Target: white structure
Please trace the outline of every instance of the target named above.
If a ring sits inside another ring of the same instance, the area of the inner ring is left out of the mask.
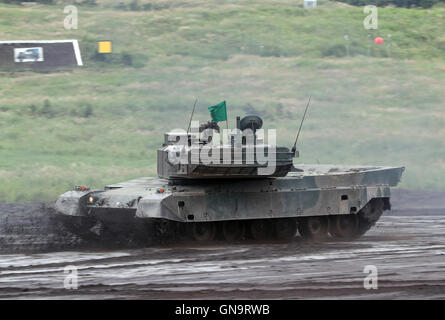
[[[41,62],[45,61],[44,56],[44,48],[46,45],[46,52],[49,49],[48,46],[60,44],[61,45],[69,44],[65,48],[65,52],[61,47],[54,49],[53,56],[58,54],[61,56],[73,56],[78,66],[82,66],[83,63],[79,47],[78,40],[71,39],[69,40],[18,40],[0,41],[0,46],[9,46],[13,47],[13,54],[14,62]],[[3,58],[0,51],[0,67],[3,61],[1,59]]]
[[[315,8],[317,5],[317,0],[304,0],[304,8]]]

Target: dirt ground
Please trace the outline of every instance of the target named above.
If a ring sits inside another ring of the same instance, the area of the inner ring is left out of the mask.
[[[206,246],[199,246],[195,244],[142,247],[118,247],[108,248],[83,242],[65,230],[48,204],[36,203],[21,204],[13,203],[0,204],[0,298],[7,299],[235,299],[445,299],[445,192],[394,190],[392,200],[393,210],[385,213],[375,227],[360,239],[350,242],[305,243],[298,237],[290,243],[250,243],[230,244],[216,243]],[[365,289],[363,284],[368,273],[364,273],[365,266],[376,266],[378,289]],[[64,269],[68,266],[77,267],[78,289],[65,289],[64,284],[72,273]]]

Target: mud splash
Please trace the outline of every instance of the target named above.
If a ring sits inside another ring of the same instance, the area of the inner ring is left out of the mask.
[[[432,211],[418,208],[408,211],[395,209],[384,214],[376,226],[360,239],[350,242],[305,243],[298,237],[290,243],[244,243],[231,245],[220,243],[203,246],[179,243],[173,245],[130,248],[124,247],[106,248],[81,241],[64,229],[49,205],[38,203],[25,204],[0,204],[0,298],[13,299],[52,299],[56,298],[111,299],[268,299],[303,299],[307,298],[348,299],[352,298],[369,299],[445,299],[445,210],[437,207]],[[375,265],[378,270],[378,290],[366,290],[362,284],[367,274],[363,272],[366,265]],[[64,288],[65,266],[75,266],[78,271],[78,290],[68,290]]]

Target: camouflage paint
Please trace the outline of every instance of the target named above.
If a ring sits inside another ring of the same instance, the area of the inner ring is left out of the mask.
[[[56,207],[59,212],[69,215],[87,215],[103,209],[118,209],[134,212],[136,217],[152,219],[161,218],[184,222],[217,221],[240,219],[251,219],[308,216],[345,214],[356,213],[374,198],[390,198],[390,186],[396,186],[403,172],[404,167],[354,167],[317,165],[313,166],[300,165],[295,171],[288,173],[286,177],[236,180],[201,180],[197,183],[191,183],[171,185],[168,180],[157,178],[142,178],[108,186],[103,190],[88,192],[67,192],[58,199]],[[88,204],[87,200],[90,196],[94,196],[94,204]],[[106,214],[101,214],[101,218],[106,218]],[[163,192],[158,191],[162,188]]]

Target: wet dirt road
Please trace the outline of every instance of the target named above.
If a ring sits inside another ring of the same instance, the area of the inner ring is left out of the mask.
[[[66,241],[64,251],[57,247],[55,252],[40,252],[46,242],[40,238],[41,249],[26,253],[5,253],[5,234],[3,230],[3,252],[0,256],[0,298],[7,299],[181,299],[294,299],[309,298],[346,299],[350,298],[371,299],[445,299],[445,210],[433,208],[407,210],[400,206],[395,210],[385,213],[375,227],[359,240],[348,242],[305,243],[298,238],[287,244],[271,243],[233,244],[229,245],[217,243],[208,246],[186,245],[171,245],[162,247],[98,249],[85,247],[66,233],[59,234],[60,241]],[[366,265],[376,266],[378,273],[378,289],[364,290],[363,282],[368,273],[363,273]],[[76,266],[78,275],[78,290],[68,290],[64,288],[65,266]],[[26,252],[26,246],[14,248]],[[0,212],[6,209],[0,206]]]

